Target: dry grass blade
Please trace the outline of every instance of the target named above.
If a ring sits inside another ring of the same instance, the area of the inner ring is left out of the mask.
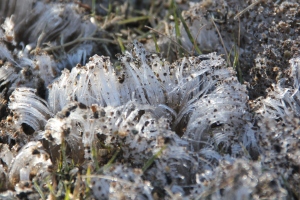
[[[251,4],[247,7],[238,13],[234,18],[234,20],[238,20],[240,17],[242,15],[249,10],[262,1],[260,0],[256,0],[255,2]]]
[[[37,47],[38,48],[36,48],[30,52],[31,54],[35,53],[40,50],[45,51],[52,51],[60,49],[62,49],[71,45],[75,45],[74,44],[86,41],[95,41],[99,42],[106,43],[116,44],[117,43],[113,40],[102,38],[98,38],[92,37],[93,33],[90,37],[82,37],[82,35],[79,35],[79,37],[72,41],[65,43],[61,45],[56,46],[52,46],[41,49]]]
[[[97,178],[104,179],[112,181],[114,181],[130,185],[132,185],[132,182],[118,178],[112,176],[100,175],[86,175],[81,177],[85,179]]]

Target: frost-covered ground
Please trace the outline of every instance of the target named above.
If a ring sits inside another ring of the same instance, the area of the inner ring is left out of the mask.
[[[205,199],[299,199],[300,171],[300,57],[299,53],[300,29],[300,4],[295,1],[249,0],[204,0],[199,2],[179,1],[75,1],[4,0],[0,2],[0,128],[0,199]]]

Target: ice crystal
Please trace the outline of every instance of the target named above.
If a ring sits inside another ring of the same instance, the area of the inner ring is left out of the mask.
[[[4,164],[7,166],[9,166],[10,165],[12,160],[13,160],[13,153],[9,150],[9,146],[6,144],[1,144],[0,147],[1,147],[1,151],[0,156],[3,163]]]
[[[241,153],[241,146],[237,143],[237,150],[232,149],[234,146],[233,141],[240,142],[249,142],[241,139],[248,130],[249,137],[252,137],[251,145],[257,144],[251,132],[251,126],[246,126],[245,121],[251,122],[251,117],[248,112],[247,103],[248,98],[245,86],[240,85],[234,75],[234,71],[230,68],[224,69],[216,67],[213,67],[207,74],[207,76],[204,89],[195,97],[187,102],[185,109],[182,110],[178,118],[182,117],[183,119],[188,115],[188,123],[186,132],[184,137],[195,140],[196,145],[194,146],[197,150],[202,145],[196,142],[206,140],[213,143],[217,146],[222,146],[220,150],[226,152],[231,151],[232,156]],[[212,138],[207,135],[209,131]],[[248,147],[250,144],[243,144]],[[231,150],[227,149],[231,147]],[[205,63],[202,64],[204,67]]]
[[[31,178],[36,176],[40,178],[40,180],[42,180],[49,175],[48,169],[52,164],[52,163],[49,156],[46,152],[44,148],[42,146],[41,142],[32,141],[27,144],[21,149],[19,153],[14,159],[9,168],[9,173],[8,175],[10,184],[14,185],[20,181],[29,181],[30,176]]]
[[[0,58],[4,65],[0,69],[0,86],[10,88],[7,92],[10,95],[13,89],[22,86],[37,89],[40,95],[44,96],[45,87],[57,77],[62,69],[68,67],[72,67],[78,63],[85,62],[87,56],[91,54],[94,46],[94,42],[78,42],[74,45],[68,45],[69,49],[64,48],[54,49],[56,47],[72,41],[76,38],[83,37],[89,37],[95,32],[96,28],[92,23],[82,19],[83,15],[79,7],[75,4],[44,3],[40,1],[29,1],[17,1],[14,3],[10,3],[3,1],[0,3],[1,11],[4,20],[0,34]],[[54,48],[50,54],[47,48]],[[32,12],[26,12],[32,8]],[[3,10],[5,8],[8,10]]]
[[[291,84],[287,84],[289,80],[285,79],[279,80],[277,84],[273,84],[271,89],[268,90],[268,94],[266,98],[252,102],[252,107],[258,114],[257,116],[260,120],[259,126],[260,126],[259,142],[263,152],[263,162],[266,167],[273,169],[276,173],[281,174],[283,180],[279,181],[288,181],[291,183],[299,182],[298,170],[300,166],[299,159],[300,153],[297,147],[299,139],[299,105],[299,57],[290,60],[289,78],[293,81]],[[294,191],[295,195],[299,197],[299,192],[296,191],[292,183],[288,188]]]
[[[282,199],[286,198],[287,193],[285,189],[281,186],[278,180],[278,176],[272,172],[263,172],[263,168],[259,162],[255,162],[250,164],[244,160],[237,160],[233,162],[221,162],[220,166],[215,169],[214,172],[210,171],[197,175],[197,181],[198,185],[194,188],[190,197],[193,198],[207,198],[209,197],[213,199],[254,199],[269,198]]]
[[[26,48],[32,50],[36,48],[41,48],[46,42],[50,46],[55,46],[72,41],[73,38],[90,36],[97,28],[88,21],[82,21],[82,12],[79,7],[75,4],[44,3],[40,1],[37,2],[29,0],[30,1],[17,1],[14,3],[1,2],[1,7],[3,8],[7,7],[7,12],[1,12],[5,15],[9,16],[14,12],[14,16],[7,19],[2,27],[5,31],[5,39],[10,38],[11,41],[18,37],[18,42],[23,43],[24,47],[23,55],[27,55]],[[68,54],[64,55],[70,63],[64,63],[72,66],[80,62],[82,58],[79,54],[76,49],[74,51],[70,51],[70,58]],[[84,44],[79,44],[78,49],[85,50],[87,54],[91,53],[91,48],[93,44],[88,42]],[[78,53],[78,57],[76,59],[73,54],[74,52]],[[28,10],[32,10],[32,12],[27,12]],[[26,23],[30,21],[32,23]]]
[[[132,166],[140,167],[155,155],[161,155],[144,175],[155,188],[162,188],[171,178],[174,188],[170,191],[177,193],[186,194],[179,189],[181,185],[191,184],[195,182],[194,176],[199,170],[199,165],[211,170],[213,160],[220,160],[223,155],[230,155],[234,157],[250,156],[244,152],[244,147],[249,151],[257,151],[256,140],[247,106],[247,93],[244,86],[239,84],[232,69],[226,67],[224,60],[215,54],[202,55],[198,57],[182,58],[171,65],[154,54],[150,54],[139,43],[134,42],[132,47],[124,55],[118,55],[120,66],[114,66],[107,57],[94,55],[85,66],[78,65],[70,71],[65,69],[60,77],[48,86],[49,94],[46,102],[35,95],[35,90],[27,88],[18,88],[11,94],[9,107],[13,112],[17,124],[25,123],[37,131],[44,129],[37,137],[47,139],[52,158],[58,158],[58,147],[66,142],[71,158],[79,162],[85,159],[94,162],[96,158],[92,153],[92,147],[100,148],[101,144],[111,148],[121,148],[123,161],[130,162]],[[101,179],[100,184],[107,182]],[[179,137],[182,133],[184,140]]]
[[[249,1],[220,0],[204,0],[197,4],[191,4],[190,9],[182,14],[202,52],[217,52],[197,56],[183,57],[169,63],[159,55],[149,52],[137,40],[128,45],[125,53],[116,55],[118,61],[114,63],[112,56],[94,55],[85,64],[88,55],[93,51],[94,43],[81,40],[72,44],[75,38],[88,37],[96,31],[96,26],[86,20],[80,7],[72,3],[59,3],[28,0],[24,1],[4,1],[0,3],[0,11],[3,15],[0,31],[0,109],[1,113],[0,152],[0,184],[1,198],[22,198],[37,199],[40,194],[65,198],[70,186],[70,197],[80,195],[84,198],[107,199],[258,199],[264,198],[283,199],[290,197],[298,198],[300,160],[299,145],[299,110],[300,59],[296,53],[291,60],[290,53],[274,48],[280,44],[291,47],[291,52],[295,53],[296,45],[287,40],[277,43],[267,39],[263,30],[268,30],[269,36],[278,34],[280,42],[296,26],[293,20],[298,16],[297,3],[262,1],[256,4],[259,11],[253,9],[236,16],[239,9],[248,6]],[[255,65],[247,71],[253,82],[243,85],[237,79],[236,68],[231,68],[230,58],[237,55],[245,66]],[[266,79],[268,89],[264,96],[249,101],[248,92],[257,81],[254,76]],[[290,65],[284,65],[284,74],[274,73],[282,69],[273,68],[274,74],[270,74],[269,64],[282,57],[289,58]],[[255,63],[247,63],[249,52],[248,45],[252,42],[264,50],[262,54],[256,55]],[[182,44],[190,50],[194,47],[182,25]],[[269,22],[278,13],[286,13],[277,24]],[[218,53],[226,53],[231,49],[226,62]],[[50,193],[46,183],[55,185]],[[55,48],[67,43],[71,43],[67,48]],[[26,8],[34,8],[31,13],[26,12]],[[258,33],[258,39],[248,39]],[[238,45],[235,37],[238,33],[240,41]],[[56,172],[50,173],[53,166]]]
[[[98,199],[119,199],[124,198],[133,199],[137,198],[138,199],[152,199],[151,191],[151,187],[148,182],[143,181],[141,177],[143,172],[139,169],[132,169],[121,165],[117,165],[112,167],[106,172],[105,176],[99,176],[98,179],[96,175],[91,181],[92,189],[94,197]]]
[[[47,103],[42,99],[39,97],[35,95],[35,90],[30,88],[17,88],[12,94],[10,97],[10,101],[9,108],[14,112],[14,116],[16,119],[17,125],[20,125],[19,126],[23,123],[25,123],[32,127],[35,130],[39,130],[43,127],[44,127],[47,121],[53,114],[49,111]]]

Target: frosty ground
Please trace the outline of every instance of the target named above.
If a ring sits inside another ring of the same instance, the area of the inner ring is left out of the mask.
[[[295,1],[248,0],[240,1],[232,0],[174,1],[83,1],[79,2],[26,0],[22,1],[0,1],[1,20],[0,39],[0,115],[1,119],[0,146],[0,198],[5,199],[253,199],[299,199],[300,170],[299,131],[300,99],[299,87],[300,71],[299,43],[300,13],[299,4]]]

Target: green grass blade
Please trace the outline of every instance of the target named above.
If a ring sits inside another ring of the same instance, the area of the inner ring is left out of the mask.
[[[71,193],[70,188],[67,182],[64,182],[65,194],[64,200],[70,200],[70,195]]]
[[[96,0],[92,0],[92,14],[90,15],[95,16],[96,14]]]
[[[42,191],[40,187],[35,180],[34,182],[33,180],[34,187],[41,197],[42,200],[46,200],[45,196]]]
[[[112,5],[111,0],[107,1],[109,2],[108,5],[108,12],[107,16],[111,16],[110,15],[112,12]]]
[[[238,48],[236,45],[234,49],[234,54],[233,67],[236,71],[237,73],[237,77],[240,83],[243,84],[244,82],[242,75],[242,71],[239,64],[239,55]]]
[[[179,25],[179,20],[177,14],[175,3],[174,3],[172,7],[173,7],[173,13],[175,24],[175,31],[177,39],[181,36]],[[174,1],[175,0],[171,1],[174,2]]]
[[[87,187],[86,188],[85,193],[89,193],[91,184],[91,166],[89,166],[87,167],[86,176],[86,183]]]
[[[125,48],[122,40],[119,36],[117,39],[122,53],[126,52],[125,51]]]
[[[155,34],[152,34],[153,39],[155,44],[156,52],[159,53],[160,53],[160,49],[157,43],[157,38],[156,40]]]
[[[99,168],[98,155],[97,149],[94,145],[91,149],[92,149],[92,156],[94,161],[94,165],[97,171],[98,169],[99,171],[100,166]]]
[[[177,13],[176,9],[177,11],[177,7],[175,1],[176,0],[172,0],[171,5],[171,7],[172,13],[174,17],[175,27],[175,32],[177,41],[180,46],[182,45],[180,38],[181,36],[179,25],[179,21],[180,21],[178,18]],[[182,48],[179,48],[179,56],[181,57],[183,55],[183,51]]]
[[[134,17],[127,19],[116,22],[120,25],[124,25],[125,24],[132,23],[140,21],[149,19],[149,16],[142,16],[138,17]]]
[[[143,173],[144,172],[151,166],[155,159],[156,159],[162,154],[163,150],[165,150],[167,147],[167,145],[164,146],[155,154],[146,162],[142,169]]]
[[[120,152],[122,150],[118,149],[114,154],[110,160],[109,160],[107,164],[102,167],[102,170],[105,171],[108,169],[109,169],[109,168],[112,164]]]
[[[199,55],[202,54],[202,53],[198,46],[197,46],[195,41],[186,23],[184,19],[179,11],[177,11],[178,13],[179,18],[181,22],[182,23],[185,30],[187,34],[189,39],[194,46],[194,47],[196,51]]]

